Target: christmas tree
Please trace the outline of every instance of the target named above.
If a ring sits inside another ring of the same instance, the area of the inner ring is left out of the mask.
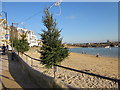
[[[58,30],[56,20],[54,19],[52,13],[51,15],[48,9],[45,9],[44,13],[46,14],[42,17],[42,20],[47,30],[44,29],[42,34],[40,34],[41,36],[41,38],[43,45],[41,49],[41,59],[42,61],[40,62],[48,68],[52,68],[52,66],[56,65],[54,64],[59,64],[61,62],[69,55],[67,47],[66,49],[62,43],[62,38],[60,38],[60,32],[62,31]]]

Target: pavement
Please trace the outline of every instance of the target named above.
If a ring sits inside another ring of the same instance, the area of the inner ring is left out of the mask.
[[[0,52],[0,74],[1,84],[3,85],[0,85],[5,87],[8,88],[22,88],[14,79],[9,71],[9,65],[8,56],[6,55],[2,55]],[[0,87],[0,88],[1,88],[2,87]]]
[[[6,55],[2,55],[0,51],[0,84],[1,82],[0,86],[0,90],[4,87],[5,88],[13,89],[14,88],[19,88],[24,90],[24,88],[39,88],[38,86],[33,83],[32,82],[30,78],[27,74],[23,73],[21,69],[20,70],[20,65],[18,61],[16,60],[12,61],[14,60],[11,60],[11,56],[10,53]]]

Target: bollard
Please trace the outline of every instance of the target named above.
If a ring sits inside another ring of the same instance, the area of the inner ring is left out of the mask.
[[[56,73],[58,70],[57,66],[54,65],[54,78],[56,78]]]
[[[11,60],[14,60],[14,52],[12,52],[11,55]]]
[[[27,62],[27,55],[26,57],[26,64]]]

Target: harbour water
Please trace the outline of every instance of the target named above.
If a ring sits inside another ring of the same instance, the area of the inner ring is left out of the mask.
[[[80,53],[84,53],[88,54],[95,55],[98,53],[100,54],[98,55],[109,57],[113,57],[118,58],[118,47],[111,47],[109,48],[70,48],[69,51],[71,52]]]

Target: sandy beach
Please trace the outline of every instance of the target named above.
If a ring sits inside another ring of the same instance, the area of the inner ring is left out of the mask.
[[[75,69],[86,71],[93,73],[98,74],[105,76],[114,77],[114,78],[118,78],[118,60],[117,58],[101,57],[96,57],[93,55],[80,54],[76,53],[70,53],[70,55],[66,60],[61,63],[61,65],[67,66]]]
[[[70,53],[69,57],[64,60],[61,64],[63,66],[64,66],[88,72],[101,75],[106,76],[113,78],[118,78],[118,60],[117,58],[105,57],[97,57],[93,55],[82,54],[76,53]],[[58,71],[56,73],[56,78],[60,79],[60,80],[69,85],[79,88],[112,88],[117,88],[117,83],[107,80],[105,80],[95,77],[79,73],[77,73],[73,71],[66,70],[61,68],[58,68]],[[44,68],[44,66],[39,63],[41,62],[35,61],[34,62],[34,66],[33,68],[53,77],[53,69],[48,70]],[[32,57],[39,59],[40,59],[40,53],[37,52],[38,48],[32,48],[31,50],[26,53]],[[27,61],[30,65],[29,59]],[[25,57],[24,58],[25,60]]]
[[[71,46],[65,45],[65,47],[70,48],[79,48],[81,47],[75,46]]]

